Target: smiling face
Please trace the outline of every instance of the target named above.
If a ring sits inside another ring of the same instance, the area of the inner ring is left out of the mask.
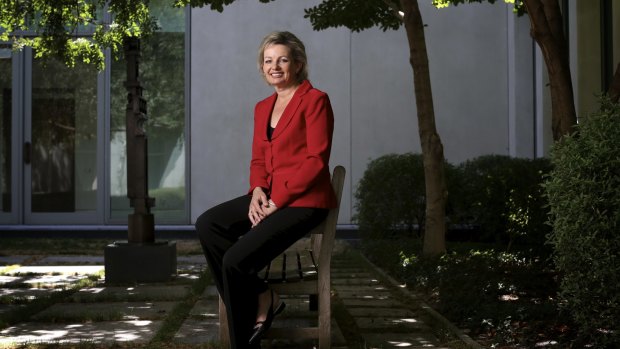
[[[274,44],[266,47],[263,54],[262,69],[266,82],[274,87],[283,88],[291,87],[296,84],[297,80],[296,76],[300,68],[300,66],[293,61],[290,50],[287,46],[279,44]]]

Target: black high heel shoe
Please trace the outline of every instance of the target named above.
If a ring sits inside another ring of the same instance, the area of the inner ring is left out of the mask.
[[[271,303],[267,313],[267,318],[263,321],[258,321],[254,328],[254,332],[249,340],[249,344],[254,344],[259,341],[268,329],[270,328],[274,318],[283,311],[286,305],[282,300],[278,305],[274,311],[273,306],[273,298],[275,292],[271,291]]]

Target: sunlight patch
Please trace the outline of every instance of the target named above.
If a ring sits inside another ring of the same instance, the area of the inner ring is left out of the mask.
[[[520,298],[516,295],[514,294],[505,294],[507,295],[502,295],[498,298],[503,301],[516,301]]]

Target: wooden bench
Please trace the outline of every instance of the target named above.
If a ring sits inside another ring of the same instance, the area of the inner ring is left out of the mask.
[[[325,220],[318,226],[310,232],[310,247],[301,249],[295,248],[288,249],[280,257],[275,259],[259,274],[264,278],[271,288],[280,295],[309,295],[310,310],[318,311],[318,327],[272,327],[263,338],[311,339],[318,339],[319,349],[331,349],[331,277],[330,273],[332,252],[334,245],[336,227],[346,170],[341,166],[336,166],[333,171],[332,182],[339,206],[330,210]],[[220,338],[222,348],[228,349],[230,347],[225,306],[220,298],[219,306]]]

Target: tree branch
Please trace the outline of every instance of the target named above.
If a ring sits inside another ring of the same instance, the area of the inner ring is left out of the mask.
[[[397,4],[390,0],[382,0],[391,10],[395,17],[401,21],[402,23],[404,20],[404,15],[399,12]]]

